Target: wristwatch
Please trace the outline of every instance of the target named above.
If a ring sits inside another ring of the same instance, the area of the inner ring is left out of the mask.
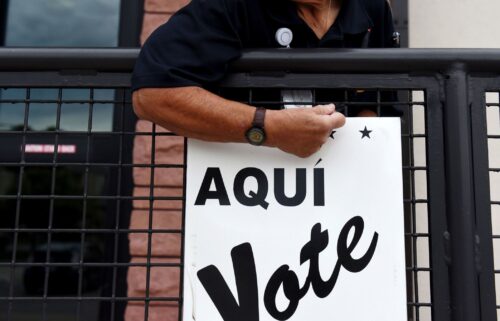
[[[266,136],[264,128],[264,121],[265,117],[266,109],[261,107],[257,107],[255,112],[254,121],[253,119],[252,128],[248,129],[245,135],[248,142],[253,145],[258,146],[262,145],[266,141]]]

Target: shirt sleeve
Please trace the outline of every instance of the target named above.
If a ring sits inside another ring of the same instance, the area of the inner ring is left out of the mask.
[[[144,45],[136,63],[132,78],[132,89],[196,86],[203,87],[221,80],[225,74],[229,63],[241,56],[242,46],[238,33],[231,19],[236,13],[228,12],[225,0],[192,0],[192,2],[177,13],[165,24],[159,27],[149,38]]]

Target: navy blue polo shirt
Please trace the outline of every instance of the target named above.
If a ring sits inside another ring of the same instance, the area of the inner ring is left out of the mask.
[[[240,57],[244,49],[259,48],[280,48],[274,37],[277,30],[284,27],[291,29],[294,36],[291,48],[353,48],[368,47],[373,48],[392,47],[392,38],[394,30],[390,7],[386,0],[344,0],[338,18],[322,39],[318,39],[312,29],[299,17],[295,3],[291,0],[193,0],[190,4],[179,11],[166,23],[158,28],[149,38],[144,45],[136,64],[132,79],[132,89],[195,86],[207,87],[215,84],[225,76],[229,64]]]

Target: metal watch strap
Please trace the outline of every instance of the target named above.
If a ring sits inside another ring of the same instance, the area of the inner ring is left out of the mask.
[[[264,128],[264,124],[266,109],[262,107],[257,107],[255,112],[254,119],[252,125],[253,127]]]

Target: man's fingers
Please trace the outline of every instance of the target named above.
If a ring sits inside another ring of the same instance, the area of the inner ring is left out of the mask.
[[[331,104],[327,105],[320,105],[313,108],[312,109],[315,113],[316,115],[321,116],[326,116],[321,118],[327,122],[327,127],[328,125],[329,129],[333,129],[338,128],[344,126],[346,120],[344,115],[341,113],[335,111],[335,106],[334,104]]]
[[[334,119],[334,127],[332,128],[339,128],[344,126],[346,122],[346,117],[342,113],[336,112],[330,116]]]
[[[337,112],[334,112],[334,113],[323,118],[327,121],[327,125],[329,126],[329,129],[334,129],[339,128],[345,125],[346,120],[345,116],[341,113]]]
[[[335,111],[335,105],[333,104],[330,104],[326,105],[321,105],[313,107],[312,110],[318,115],[330,115],[334,113]]]
[[[296,155],[300,157],[308,157],[316,152],[327,142],[332,131],[337,128],[341,127],[345,124],[346,120],[344,115],[335,111],[335,105],[332,104],[328,105],[324,105],[311,108],[301,108],[278,111],[269,115],[283,115],[282,119],[276,122],[278,130],[272,136],[270,132],[269,137],[274,137],[275,146],[282,150]]]

